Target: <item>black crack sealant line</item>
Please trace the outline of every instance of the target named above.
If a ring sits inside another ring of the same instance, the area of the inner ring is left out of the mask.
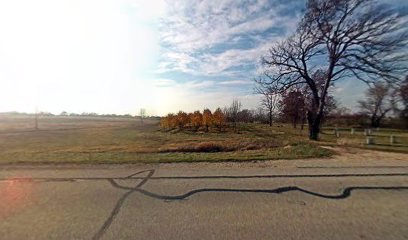
[[[143,171],[135,173],[126,177],[125,179],[131,179],[133,176],[141,174],[147,172],[148,174],[144,179],[133,188],[128,189],[128,190],[129,191],[122,195],[122,196],[117,202],[111,213],[104,223],[92,239],[95,240],[99,239],[103,236],[106,231],[110,226],[115,218],[119,212],[126,199],[134,192],[140,189],[148,180],[154,173],[154,170],[145,170],[147,171]],[[111,184],[113,183],[117,183],[112,179],[107,179]]]
[[[155,199],[170,201],[184,200],[198,193],[220,192],[227,193],[260,193],[279,194],[296,191],[316,197],[333,200],[339,200],[348,198],[353,191],[388,190],[399,191],[404,190],[408,190],[408,186],[352,186],[344,188],[339,194],[324,194],[307,190],[296,186],[290,186],[271,189],[252,189],[212,188],[205,188],[195,189],[180,195],[164,195],[151,192],[141,188],[149,179],[221,179],[225,178],[229,179],[250,178],[266,178],[297,177],[339,177],[354,176],[358,177],[369,176],[408,176],[408,174],[404,173],[378,174],[359,174],[327,175],[271,175],[265,176],[261,175],[251,176],[205,176],[183,177],[153,177],[155,170],[146,170],[132,174],[124,178],[105,178],[112,186],[123,190],[127,190],[117,202],[111,213],[104,223],[92,239],[96,240],[101,238],[112,223],[119,212],[126,199],[133,193],[136,192]],[[116,180],[127,180],[125,179],[140,180],[142,181],[134,187],[130,187],[121,185]],[[144,177],[139,176],[144,173],[149,173]]]
[[[209,193],[213,192],[224,193],[258,193],[281,194],[289,192],[299,192],[316,197],[331,200],[341,200],[350,197],[353,191],[370,191],[377,190],[400,191],[404,191],[408,190],[408,186],[353,186],[345,187],[339,194],[326,194],[310,191],[297,186],[288,186],[271,189],[250,189],[244,188],[240,189],[228,188],[204,188],[194,189],[183,194],[177,195],[165,195],[151,192],[142,188],[149,180],[169,180],[173,179],[182,180],[207,179],[207,180],[218,179],[264,179],[287,178],[331,178],[354,177],[408,177],[408,173],[378,173],[356,174],[331,174],[309,175],[259,175],[233,176],[229,175],[207,176],[173,176],[153,177],[155,170],[151,169],[138,172],[125,177],[115,177],[111,178],[101,177],[65,178],[41,178],[0,178],[0,181],[36,182],[65,182],[88,181],[108,181],[113,187],[126,191],[118,200],[115,205],[110,214],[95,234],[92,239],[95,240],[102,238],[117,216],[126,200],[131,194],[136,192],[149,197],[156,199],[168,201],[174,201],[185,200],[190,197],[199,193]],[[124,186],[117,182],[123,180],[141,180],[134,187]]]

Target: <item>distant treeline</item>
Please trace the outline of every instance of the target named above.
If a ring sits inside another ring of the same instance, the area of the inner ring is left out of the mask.
[[[11,112],[4,112],[0,113],[0,116],[35,116],[33,115],[42,116],[63,116],[84,117],[114,117],[135,118],[140,118],[140,116],[133,116],[130,114],[102,114],[94,113],[90,112],[90,113],[86,112],[80,113],[69,113],[64,111],[59,114],[55,114],[48,112],[29,113],[13,111]],[[160,119],[160,117],[156,116],[148,116],[150,117],[145,117],[143,118],[152,119]]]

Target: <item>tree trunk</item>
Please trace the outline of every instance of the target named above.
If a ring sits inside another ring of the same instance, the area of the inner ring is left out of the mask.
[[[405,126],[408,130],[408,108],[406,109],[405,109],[402,115],[403,120],[405,120]]]
[[[322,121],[324,114],[325,100],[328,86],[329,86],[330,81],[329,80],[326,84],[325,89],[321,97],[320,98],[317,91],[313,91],[314,95],[313,100],[313,102],[310,110],[308,111],[307,116],[309,127],[309,139],[311,140],[318,141],[319,139],[320,128],[322,123]]]
[[[372,119],[371,123],[371,127],[373,128],[377,128],[381,125],[380,124],[381,119],[377,118],[376,119]]]
[[[270,111],[269,114],[269,126],[272,126],[272,111]]]
[[[320,126],[321,124],[322,114],[316,114],[310,111],[308,113],[309,132],[309,139],[311,140],[315,140],[315,141],[319,140]]]
[[[379,115],[378,117],[375,113],[371,118],[371,126],[372,128],[376,128],[379,127],[383,117],[386,114]]]

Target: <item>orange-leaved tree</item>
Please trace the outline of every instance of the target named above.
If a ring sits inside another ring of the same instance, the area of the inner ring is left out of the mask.
[[[190,120],[192,127],[196,130],[198,130],[203,124],[203,116],[200,111],[196,111],[192,114],[191,115]]]
[[[213,114],[212,120],[212,124],[218,128],[221,131],[224,124],[226,120],[226,116],[225,115],[221,109],[222,108],[217,108],[215,112]]]
[[[162,129],[166,129],[169,128],[169,122],[167,116],[166,117],[162,117],[160,120],[160,126]]]
[[[189,122],[189,119],[188,114],[182,111],[179,111],[177,115],[177,124],[179,128],[179,129],[183,129]]]
[[[209,127],[212,123],[213,119],[213,116],[210,110],[209,109],[205,109],[203,112],[203,124],[205,127],[205,131],[208,132],[209,128]]]
[[[177,119],[175,114],[169,113],[168,115],[162,118],[160,122],[161,128],[166,129],[171,129],[176,127],[177,125]]]
[[[193,113],[189,112],[191,113],[187,113],[188,117],[188,121],[190,126],[192,126]]]

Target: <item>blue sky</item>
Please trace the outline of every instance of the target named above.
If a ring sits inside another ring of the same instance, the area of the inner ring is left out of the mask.
[[[62,112],[137,113],[143,106],[151,115],[160,115],[181,109],[187,111],[229,105],[233,98],[239,98],[245,108],[256,108],[259,104],[259,97],[253,94],[253,80],[258,74],[259,59],[273,43],[291,34],[302,15],[305,0],[219,0],[215,1],[185,0],[39,0],[19,0],[7,1],[0,0],[0,111],[19,111],[32,112],[35,108],[56,113]],[[361,98],[365,85],[353,80],[344,80],[333,89],[342,105],[354,108],[357,100]],[[408,4],[404,0],[387,1],[406,12]]]

